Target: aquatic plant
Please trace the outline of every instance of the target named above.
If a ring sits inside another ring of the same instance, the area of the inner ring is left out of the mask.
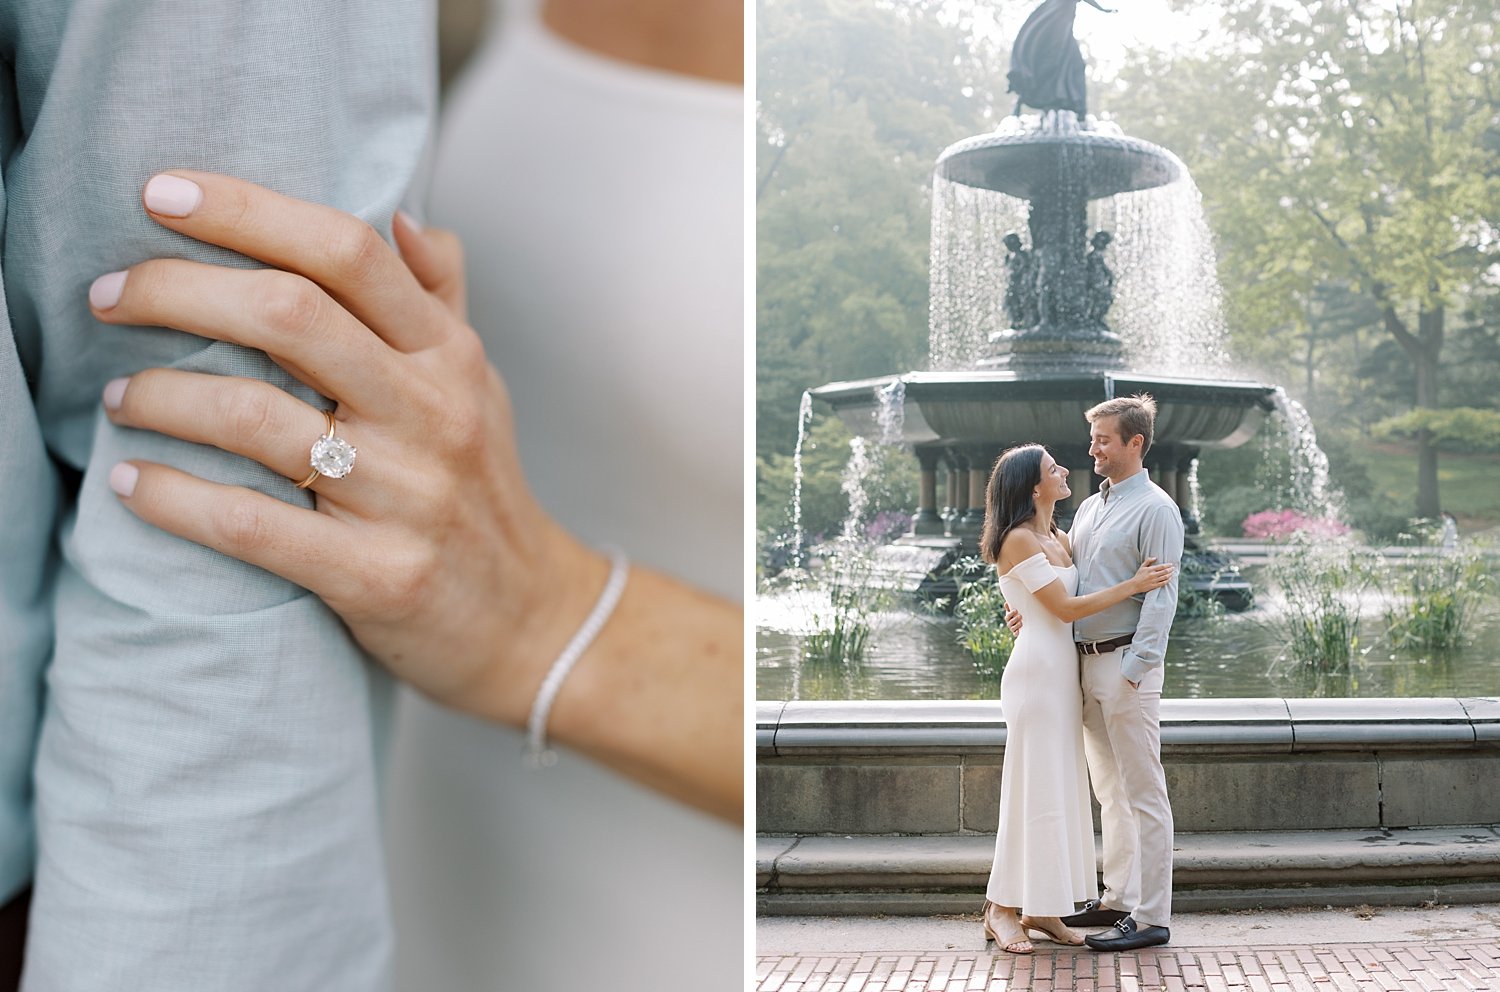
[[[1459,646],[1481,602],[1496,592],[1496,584],[1486,557],[1475,551],[1465,553],[1418,557],[1412,560],[1398,572],[1393,571],[1392,598],[1384,613],[1387,637],[1395,648],[1445,651]]]
[[[863,661],[871,630],[871,618],[879,609],[885,597],[884,591],[874,588],[869,581],[867,558],[851,547],[843,546],[834,553],[817,574],[816,581],[826,595],[826,604],[814,608],[810,615],[811,631],[804,636],[802,646],[804,659],[810,663],[856,665]]]
[[[954,604],[954,615],[957,622],[956,640],[965,650],[978,671],[985,676],[1000,676],[1014,646],[1015,638],[1005,622],[1005,600],[996,580],[994,570],[977,557],[960,558],[950,569],[957,584],[957,594]]]
[[[1318,672],[1345,672],[1359,650],[1358,626],[1361,596],[1375,585],[1379,576],[1378,562],[1372,552],[1344,540],[1312,540],[1299,533],[1271,561],[1267,572],[1285,598],[1279,609],[1269,611],[1263,621],[1281,636],[1288,656],[1305,667]]]

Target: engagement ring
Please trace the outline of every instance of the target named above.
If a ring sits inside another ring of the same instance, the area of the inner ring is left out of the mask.
[[[332,411],[324,411],[327,425],[326,434],[319,436],[311,446],[310,463],[313,471],[306,479],[297,485],[297,489],[304,489],[310,486],[321,476],[338,479],[346,476],[352,471],[357,449],[335,435],[336,424]]]

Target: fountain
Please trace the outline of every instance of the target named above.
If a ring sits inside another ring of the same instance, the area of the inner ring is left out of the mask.
[[[1171,152],[1081,114],[1082,67],[1075,44],[1061,58],[1063,74],[1078,75],[1040,94],[1017,86],[1016,79],[1056,79],[1059,68],[1035,65],[1046,53],[1028,52],[1029,63],[1010,72],[1025,103],[1042,110],[1041,117],[1008,117],[996,131],[959,141],[940,154],[934,171],[929,370],[823,385],[810,391],[858,434],[910,445],[921,467],[918,503],[910,533],[876,553],[875,572],[892,585],[927,595],[947,594],[946,565],[977,548],[987,479],[996,457],[1008,446],[1039,440],[1072,470],[1073,501],[1058,510],[1064,521],[1099,482],[1088,468],[1086,409],[1114,396],[1149,392],[1159,405],[1155,441],[1145,460],[1152,479],[1177,501],[1190,538],[1183,580],[1235,608],[1249,606],[1249,588],[1227,559],[1195,546],[1194,465],[1203,448],[1230,448],[1248,441],[1274,406],[1275,386],[1216,375],[1226,363],[1212,250],[1197,193],[1184,166]]]

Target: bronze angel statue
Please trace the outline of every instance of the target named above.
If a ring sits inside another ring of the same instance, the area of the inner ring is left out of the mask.
[[[1019,94],[1014,113],[1019,114],[1022,104],[1037,110],[1072,110],[1082,122],[1086,111],[1085,70],[1083,58],[1073,32],[1077,0],[1045,0],[1029,16],[1018,33],[1011,51],[1011,67],[1008,74],[1009,91]],[[1104,13],[1114,12],[1094,0],[1083,0]]]

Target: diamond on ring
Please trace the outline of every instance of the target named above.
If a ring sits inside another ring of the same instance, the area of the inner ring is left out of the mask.
[[[341,438],[336,437],[336,422],[331,411],[324,411],[327,427],[326,433],[315,440],[310,451],[310,465],[313,470],[307,479],[297,485],[297,489],[304,489],[310,486],[321,476],[338,479],[344,478],[352,471],[357,449]]]
[[[312,446],[310,456],[310,465],[321,475],[336,479],[346,477],[352,469],[357,449],[339,437],[329,435],[319,437]]]

